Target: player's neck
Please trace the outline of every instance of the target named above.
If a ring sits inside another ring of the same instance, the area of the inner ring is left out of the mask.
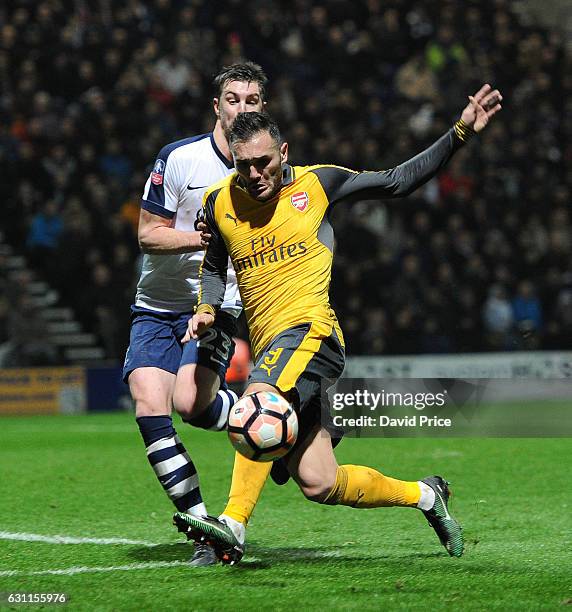
[[[226,157],[229,162],[232,162],[232,156],[230,152],[229,146],[220,122],[221,121],[217,121],[213,130],[213,138],[216,145],[221,153]]]

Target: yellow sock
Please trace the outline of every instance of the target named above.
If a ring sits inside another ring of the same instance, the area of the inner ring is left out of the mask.
[[[359,508],[371,508],[385,506],[406,506],[415,507],[419,501],[421,493],[417,482],[400,481],[390,477],[385,476],[379,472],[369,467],[352,465],[337,466],[336,481],[334,486],[323,503],[331,505],[344,505]]]
[[[272,462],[253,462],[237,452],[235,458],[230,491],[229,500],[223,514],[232,518],[246,525],[253,511],[271,469]]]

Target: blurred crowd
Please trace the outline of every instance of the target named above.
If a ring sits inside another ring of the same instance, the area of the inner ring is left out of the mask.
[[[3,172],[5,238],[76,312],[85,329],[95,332],[111,358],[121,359],[128,341],[129,310],[138,273],[137,220],[142,189],[159,149],[172,140],[209,131],[213,124],[211,79],[221,66],[247,57],[263,65],[270,79],[268,110],[280,120],[293,163],[335,163],[357,169],[386,169],[408,158],[442,134],[457,118],[467,99],[484,81],[502,89],[505,109],[488,129],[455,157],[444,172],[407,200],[339,205],[333,213],[337,242],[331,296],[345,332],[349,354],[399,354],[463,351],[572,348],[572,220],[569,213],[572,179],[572,70],[559,34],[523,22],[511,0],[470,1],[422,0],[250,0],[124,0],[13,0],[0,8],[0,161]]]

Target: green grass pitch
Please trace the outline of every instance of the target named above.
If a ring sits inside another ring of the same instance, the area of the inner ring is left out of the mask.
[[[305,501],[293,483],[280,488],[268,482],[249,528],[249,545],[243,562],[235,567],[188,568],[185,564],[191,551],[170,523],[173,510],[147,463],[133,417],[127,414],[6,418],[0,420],[0,589],[5,607],[7,592],[67,593],[69,610],[271,610],[314,609],[372,610],[383,609],[427,610],[558,609],[572,602],[572,498],[570,494],[571,439],[346,439],[337,451],[339,462],[371,465],[397,478],[416,479],[435,473],[448,477],[454,491],[452,510],[465,528],[466,554],[460,559],[449,558],[419,511],[391,507],[367,510],[321,506]],[[233,454],[225,435],[194,430],[179,424],[178,429],[199,470],[204,497],[211,513],[221,512],[228,490]],[[34,534],[80,538],[118,538],[141,542],[132,544],[59,543],[15,540],[8,534]],[[13,605],[16,610],[31,606]]]

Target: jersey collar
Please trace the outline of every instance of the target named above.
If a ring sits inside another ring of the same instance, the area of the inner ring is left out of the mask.
[[[211,131],[210,135],[210,139],[213,149],[222,162],[223,162],[228,169],[233,169],[234,166],[232,161],[229,161],[226,157],[220,150],[217,145],[214,139],[213,133]]]
[[[295,180],[295,173],[293,167],[285,163],[282,167],[282,186],[287,186]]]
[[[282,182],[281,189],[295,181],[296,178],[294,168],[288,164],[284,163],[286,164],[282,164]],[[246,193],[248,193],[243,184],[240,175],[236,172],[232,179],[232,183]],[[273,199],[280,194],[280,191],[272,198]]]

